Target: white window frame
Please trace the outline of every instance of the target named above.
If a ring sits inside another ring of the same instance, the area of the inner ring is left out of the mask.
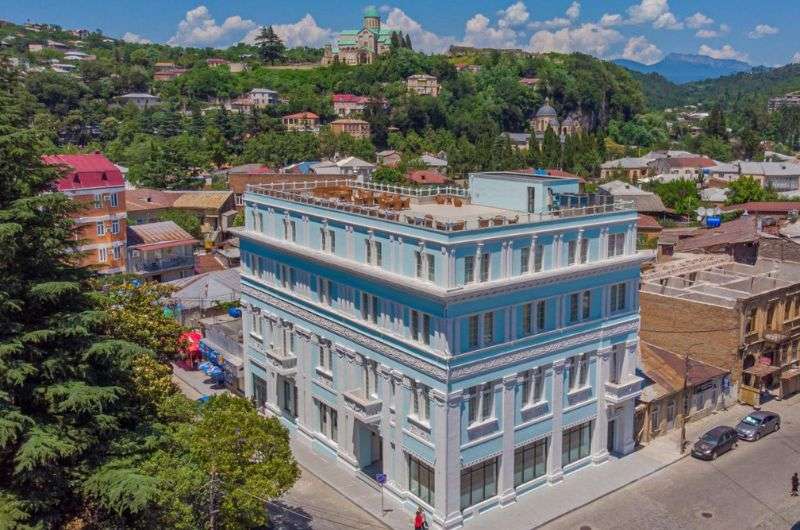
[[[523,407],[532,406],[544,402],[544,371],[543,367],[537,367],[527,371],[523,379],[522,396],[522,401]]]
[[[494,419],[494,382],[488,382],[470,388],[467,402],[468,406],[468,421],[470,426],[483,423]]]
[[[114,235],[118,234],[120,230],[120,224],[119,220],[112,220],[111,225],[111,234]]]
[[[97,221],[96,224],[96,235],[99,236],[104,236],[106,232],[105,222],[101,221]]]
[[[628,291],[626,282],[619,282],[621,283],[614,284],[610,286],[609,297],[609,313],[612,314],[618,313],[626,310],[627,306],[627,291]]]
[[[101,263],[107,263],[108,259],[108,249],[105,247],[102,247],[98,248],[98,262]]]
[[[117,193],[110,193],[109,196],[109,200],[111,207],[117,207],[118,205],[118,200]]]

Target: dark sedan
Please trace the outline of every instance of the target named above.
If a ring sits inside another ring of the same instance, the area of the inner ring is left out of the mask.
[[[736,427],[736,431],[739,438],[750,441],[754,441],[758,440],[765,435],[780,429],[780,416],[775,413],[767,411],[754,411],[742,419]]]
[[[705,433],[694,445],[691,454],[698,458],[712,460],[716,459],[718,456],[730,450],[737,445],[738,436],[734,428],[726,426],[718,426]]]

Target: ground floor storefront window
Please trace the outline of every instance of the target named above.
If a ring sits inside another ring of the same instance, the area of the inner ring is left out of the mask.
[[[499,457],[496,457],[461,470],[461,510],[495,496],[497,493],[497,482]]]
[[[591,453],[591,441],[593,425],[593,421],[589,421],[564,431],[562,441],[562,467],[588,457]]]
[[[516,487],[542,476],[546,475],[547,469],[548,437],[515,449],[514,459],[514,485]]]
[[[409,473],[408,471],[409,483],[409,491],[418,498],[430,506],[434,506],[435,488],[435,472],[433,468],[416,458],[409,455],[408,459]]]

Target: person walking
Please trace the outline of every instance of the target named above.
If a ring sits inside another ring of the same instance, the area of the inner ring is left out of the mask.
[[[792,475],[791,480],[791,496],[798,496],[798,488],[800,485],[800,479],[797,472],[796,472]]]
[[[427,530],[428,527],[424,512],[421,507],[418,507],[414,520],[414,530]]]

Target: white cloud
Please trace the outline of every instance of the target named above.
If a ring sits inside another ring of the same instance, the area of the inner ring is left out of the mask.
[[[153,42],[149,39],[145,38],[135,33],[127,32],[121,37],[124,42],[136,44],[149,44]]]
[[[790,64],[799,64],[800,62],[800,52],[795,52],[790,61]]]
[[[686,26],[692,29],[697,29],[710,25],[714,23],[713,19],[699,12],[697,12],[690,16],[685,19]]]
[[[569,19],[573,20],[577,19],[580,15],[581,9],[581,5],[578,1],[573,1],[571,5],[567,9],[565,14]]]
[[[679,30],[684,28],[683,23],[679,22],[673,13],[669,12],[661,15],[653,22],[653,27],[657,29]]]
[[[766,36],[778,34],[780,30],[776,27],[765,24],[757,24],[754,29],[747,34],[750,39],[759,39]]]
[[[478,13],[466,22],[464,38],[463,43],[468,46],[498,48],[512,48],[517,47],[517,33],[513,30],[507,27],[492,27],[488,18],[482,14]]]
[[[549,29],[560,28],[566,27],[571,25],[572,21],[570,19],[562,17],[557,17],[552,19],[543,21],[534,21],[528,24],[528,29],[543,29],[545,28]]]
[[[719,32],[716,30],[705,29],[701,29],[696,32],[695,35],[698,38],[714,38],[719,36]]]
[[[683,23],[679,22],[673,13],[672,14],[667,0],[641,0],[639,4],[632,5],[627,10],[629,18],[626,22],[634,25],[652,23],[653,27],[657,29],[666,29],[675,30],[683,28]]]
[[[168,46],[216,46],[229,44],[238,40],[247,32],[257,27],[256,23],[248,19],[243,19],[238,15],[229,17],[219,26],[211,16],[206,6],[201,5],[188,11],[183,20],[179,23],[176,34],[167,41]]]
[[[623,40],[623,36],[616,30],[603,27],[594,23],[587,23],[574,28],[564,28],[557,31],[539,31],[530,37],[529,46],[532,52],[543,52],[554,51],[567,53],[572,52],[581,52],[600,57],[606,56],[612,45]]]
[[[719,50],[704,44],[699,47],[698,52],[699,55],[703,55],[717,59],[733,59],[746,62],[748,61],[748,56],[746,53],[735,50],[730,44],[725,44]]]
[[[457,40],[452,37],[440,36],[423,28],[420,23],[408,16],[402,9],[396,8],[390,8],[384,26],[391,29],[395,29],[409,35],[415,50],[431,53],[440,53],[444,51]]]
[[[498,27],[505,28],[518,26],[526,22],[530,16],[526,6],[522,1],[517,1],[516,3],[512,4],[505,9],[499,12],[500,18],[498,21]]]
[[[333,31],[329,29],[320,27],[315,20],[310,14],[306,14],[305,16],[295,23],[272,25],[273,29],[283,42],[286,47],[298,47],[302,46],[317,47],[321,47],[330,42],[335,35]],[[242,42],[253,44],[263,28],[257,27],[250,31],[242,40]]]
[[[655,45],[651,43],[643,36],[637,36],[629,39],[626,44],[622,56],[623,58],[646,64],[652,64],[659,61],[663,56],[662,51]]]
[[[611,14],[605,13],[607,14],[603,14],[599,22],[602,26],[606,27],[610,27],[620,25],[624,22],[622,15],[618,14]]]

